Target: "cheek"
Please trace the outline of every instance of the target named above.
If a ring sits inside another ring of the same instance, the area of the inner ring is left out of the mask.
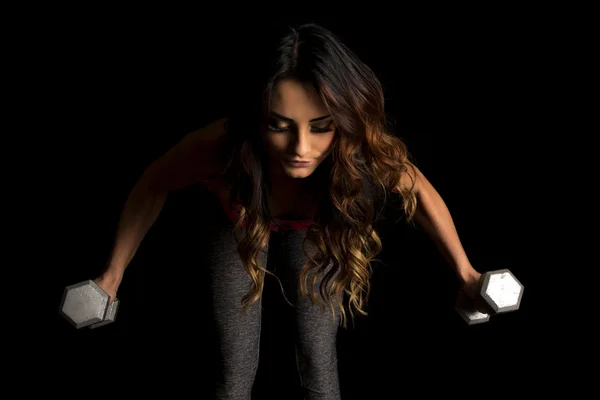
[[[319,144],[319,150],[323,153],[328,152],[333,144],[333,143],[335,135],[331,134],[323,138],[322,139]]]
[[[287,146],[287,142],[284,135],[280,135],[274,136],[272,135],[268,137],[268,144],[271,149],[276,152],[280,152],[284,150]]]

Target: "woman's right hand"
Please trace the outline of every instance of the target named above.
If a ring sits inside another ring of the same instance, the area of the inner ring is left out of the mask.
[[[110,296],[109,304],[113,303],[117,297],[117,293],[119,285],[120,285],[121,279],[108,274],[103,274],[93,281]]]

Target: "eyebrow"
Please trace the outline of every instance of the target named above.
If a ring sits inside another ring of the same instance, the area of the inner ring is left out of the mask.
[[[281,115],[275,112],[271,112],[271,114],[283,120],[291,123],[295,123],[296,122],[292,119]],[[315,122],[323,120],[331,116],[329,115],[325,115],[320,117],[312,119],[308,122]]]

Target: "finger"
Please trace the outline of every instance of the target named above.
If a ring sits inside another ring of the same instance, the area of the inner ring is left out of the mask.
[[[470,309],[474,308],[473,300],[463,291],[461,289],[458,294],[456,300],[456,307],[463,309]]]
[[[490,307],[488,303],[481,297],[478,297],[474,302],[475,307],[479,312],[492,315],[493,314],[495,314],[494,310]]]

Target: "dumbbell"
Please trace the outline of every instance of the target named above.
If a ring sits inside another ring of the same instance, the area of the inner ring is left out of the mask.
[[[60,314],[76,328],[78,329],[89,326],[91,330],[111,323],[115,321],[119,304],[118,298],[111,304],[109,304],[110,296],[92,280],[87,280],[82,282],[66,287],[64,291],[59,309]]]
[[[483,273],[480,282],[481,285],[479,294],[494,315],[501,313],[518,310],[520,305],[524,287],[507,268]],[[455,309],[468,325],[473,325],[488,322],[491,314],[479,312],[471,302],[466,305],[458,305]]]

